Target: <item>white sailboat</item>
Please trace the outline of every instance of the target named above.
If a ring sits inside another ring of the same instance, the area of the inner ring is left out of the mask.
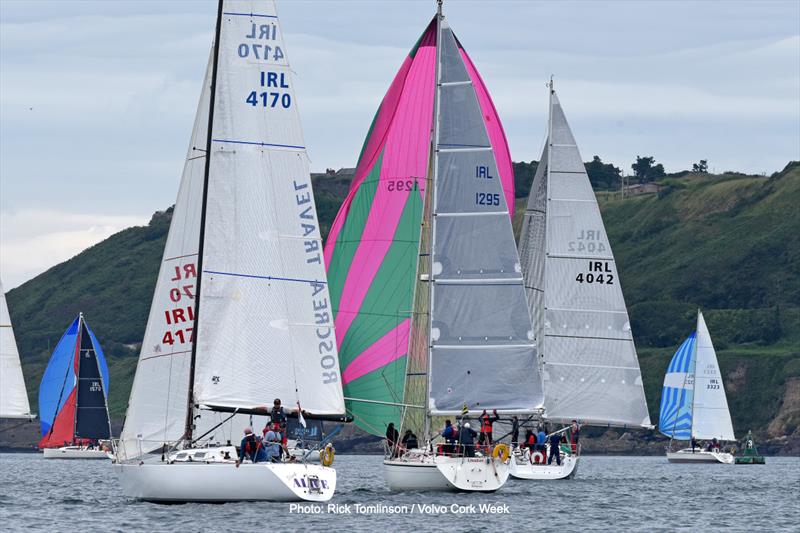
[[[491,492],[503,487],[509,476],[509,460],[501,454],[458,450],[454,453],[432,453],[430,443],[432,418],[478,416],[483,409],[496,410],[505,415],[539,413],[542,401],[542,390],[518,257],[514,245],[509,209],[499,176],[494,147],[489,136],[472,77],[465,66],[459,43],[441,11],[441,1],[436,19],[436,84],[431,157],[432,178],[425,211],[427,218],[421,241],[420,284],[415,305],[417,316],[427,318],[427,331],[416,334],[428,337],[420,358],[426,362],[426,404],[424,408],[424,448],[408,450],[384,460],[384,476],[392,491],[433,490]],[[417,326],[425,326],[425,320],[417,320]]]
[[[263,406],[280,397],[292,417],[302,408],[306,418],[341,420],[345,413],[321,242],[307,159],[281,27],[273,1],[220,0],[214,48],[209,63],[132,390],[115,466],[125,495],[155,502],[286,501],[327,501],[334,495],[337,477],[334,468],[302,462],[244,462],[236,468],[237,451],[230,440],[242,438],[241,431],[223,431],[220,424],[255,425],[248,417],[267,414]]]
[[[31,412],[20,361],[4,290],[0,280],[0,418],[17,419],[26,419],[30,420],[36,417]]]
[[[394,442],[383,463],[384,477],[391,490],[495,491],[508,480],[507,447],[471,446],[465,429],[461,446],[440,446],[439,425],[447,418],[466,427],[464,416],[476,417],[485,409],[505,415],[539,413],[543,395],[521,272],[512,229],[513,171],[505,134],[489,94],[477,70],[442,13],[441,0],[437,13],[403,62],[377,112],[359,159],[352,185],[327,238],[325,253],[336,320],[346,404],[355,424],[367,432]],[[392,438],[396,427],[406,440]]]
[[[698,439],[721,442],[726,441],[735,441],[735,437],[722,378],[715,352],[702,312],[698,311],[696,331],[686,339],[673,357],[665,375],[660,411],[659,432],[671,438],[666,456],[670,463],[711,463],[734,464],[734,458],[731,453],[723,452],[720,447],[709,444],[704,448],[695,445],[673,452],[671,448],[673,440],[689,440],[694,443]]]
[[[529,196],[519,243],[520,257],[537,346],[540,355],[544,385],[544,421],[568,424],[574,420],[586,425],[651,428],[635,346],[614,259],[595,195],[570,128],[551,81],[549,85],[549,107],[548,136]],[[533,454],[518,452],[513,457],[511,475],[523,479],[562,479],[574,476],[579,462],[579,447],[575,446],[562,458],[562,466],[541,464]]]

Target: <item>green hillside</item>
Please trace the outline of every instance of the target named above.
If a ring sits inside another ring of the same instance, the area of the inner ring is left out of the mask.
[[[800,164],[794,163],[773,177],[695,174],[664,178],[659,193],[622,198],[615,192],[597,192],[616,259],[639,352],[652,419],[656,421],[663,372],[676,346],[693,329],[696,310],[702,307],[719,353],[737,433],[751,429],[775,435],[797,432],[800,418],[800,298],[800,218],[796,215],[800,200]],[[76,314],[82,310],[106,350],[111,368],[110,406],[113,418],[121,419],[124,411],[172,211],[155,213],[148,226],[126,229],[9,292],[7,296],[33,406],[40,378],[52,348]],[[345,192],[341,178],[330,178],[314,176],[321,226],[326,234]],[[536,162],[515,164],[519,197],[527,192]],[[525,200],[517,200],[517,223]]]

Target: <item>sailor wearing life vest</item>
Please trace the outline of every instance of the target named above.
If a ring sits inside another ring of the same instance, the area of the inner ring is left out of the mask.
[[[236,462],[236,469],[240,466],[241,462],[246,458],[250,459],[253,463],[267,461],[267,455],[264,449],[261,439],[254,434],[251,427],[247,427],[243,429],[245,437],[241,440],[239,457]]]
[[[484,409],[480,417],[481,426],[478,443],[480,445],[484,445],[488,454],[493,443],[493,439],[492,435],[493,431],[493,423],[500,419],[495,408],[491,417]]]

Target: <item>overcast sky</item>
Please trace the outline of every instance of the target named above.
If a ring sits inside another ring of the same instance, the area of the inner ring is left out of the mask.
[[[546,81],[551,73],[585,160],[596,154],[628,171],[636,155],[652,155],[670,171],[682,170],[704,157],[712,169],[772,173],[800,155],[800,11],[799,1],[544,2],[447,0],[444,13],[485,79],[505,127],[514,161],[538,159],[546,131]],[[146,223],[152,213],[174,203],[212,37],[217,5],[206,1],[0,2],[0,272],[6,291],[127,226]],[[399,66],[435,12],[435,1],[307,1],[278,1],[288,55],[296,75],[296,91],[313,171],[353,165],[374,112]]]

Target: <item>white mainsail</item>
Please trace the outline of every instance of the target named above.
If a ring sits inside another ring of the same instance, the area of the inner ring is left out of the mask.
[[[320,234],[291,71],[273,2],[225,2],[217,74],[217,97],[215,105],[199,309],[195,393],[198,404],[232,409],[258,407],[278,396],[290,407],[300,401],[303,409],[317,415],[336,415],[345,413]],[[247,14],[256,12],[265,15],[256,21]]]
[[[546,418],[558,421],[580,420],[584,423],[625,426],[650,426],[641,375],[626,308],[614,259],[594,193],[587,175],[577,146],[555,92],[551,89],[550,114],[548,138],[530,193],[520,239],[520,255],[535,336],[542,361]]]
[[[543,393],[518,257],[514,243],[509,211],[477,96],[449,25],[441,20],[435,135],[433,213],[432,222],[433,282],[431,288],[431,309],[429,410],[432,415],[451,415],[460,413],[463,405],[472,410],[492,409],[522,413],[538,411],[542,406]]]
[[[31,418],[30,408],[17,347],[2,282],[0,280],[0,418]]]
[[[694,393],[692,415],[692,436],[699,439],[713,439],[733,441],[735,438],[729,409],[721,374],[713,345],[702,313],[698,311],[694,383]]]
[[[148,443],[151,450],[181,438],[185,430],[192,344],[197,341],[193,404],[215,410],[257,409],[280,397],[289,410],[300,400],[303,409],[315,414],[344,414],[337,353],[308,164],[294,94],[293,83],[274,2],[227,1],[223,4],[214,104],[214,116],[206,201],[203,195],[213,63],[209,63],[130,400],[122,438],[128,454],[138,449],[137,441]],[[198,438],[219,416],[200,409],[193,437]],[[199,268],[203,269],[199,304],[195,302]],[[205,226],[200,227],[205,206]]]

